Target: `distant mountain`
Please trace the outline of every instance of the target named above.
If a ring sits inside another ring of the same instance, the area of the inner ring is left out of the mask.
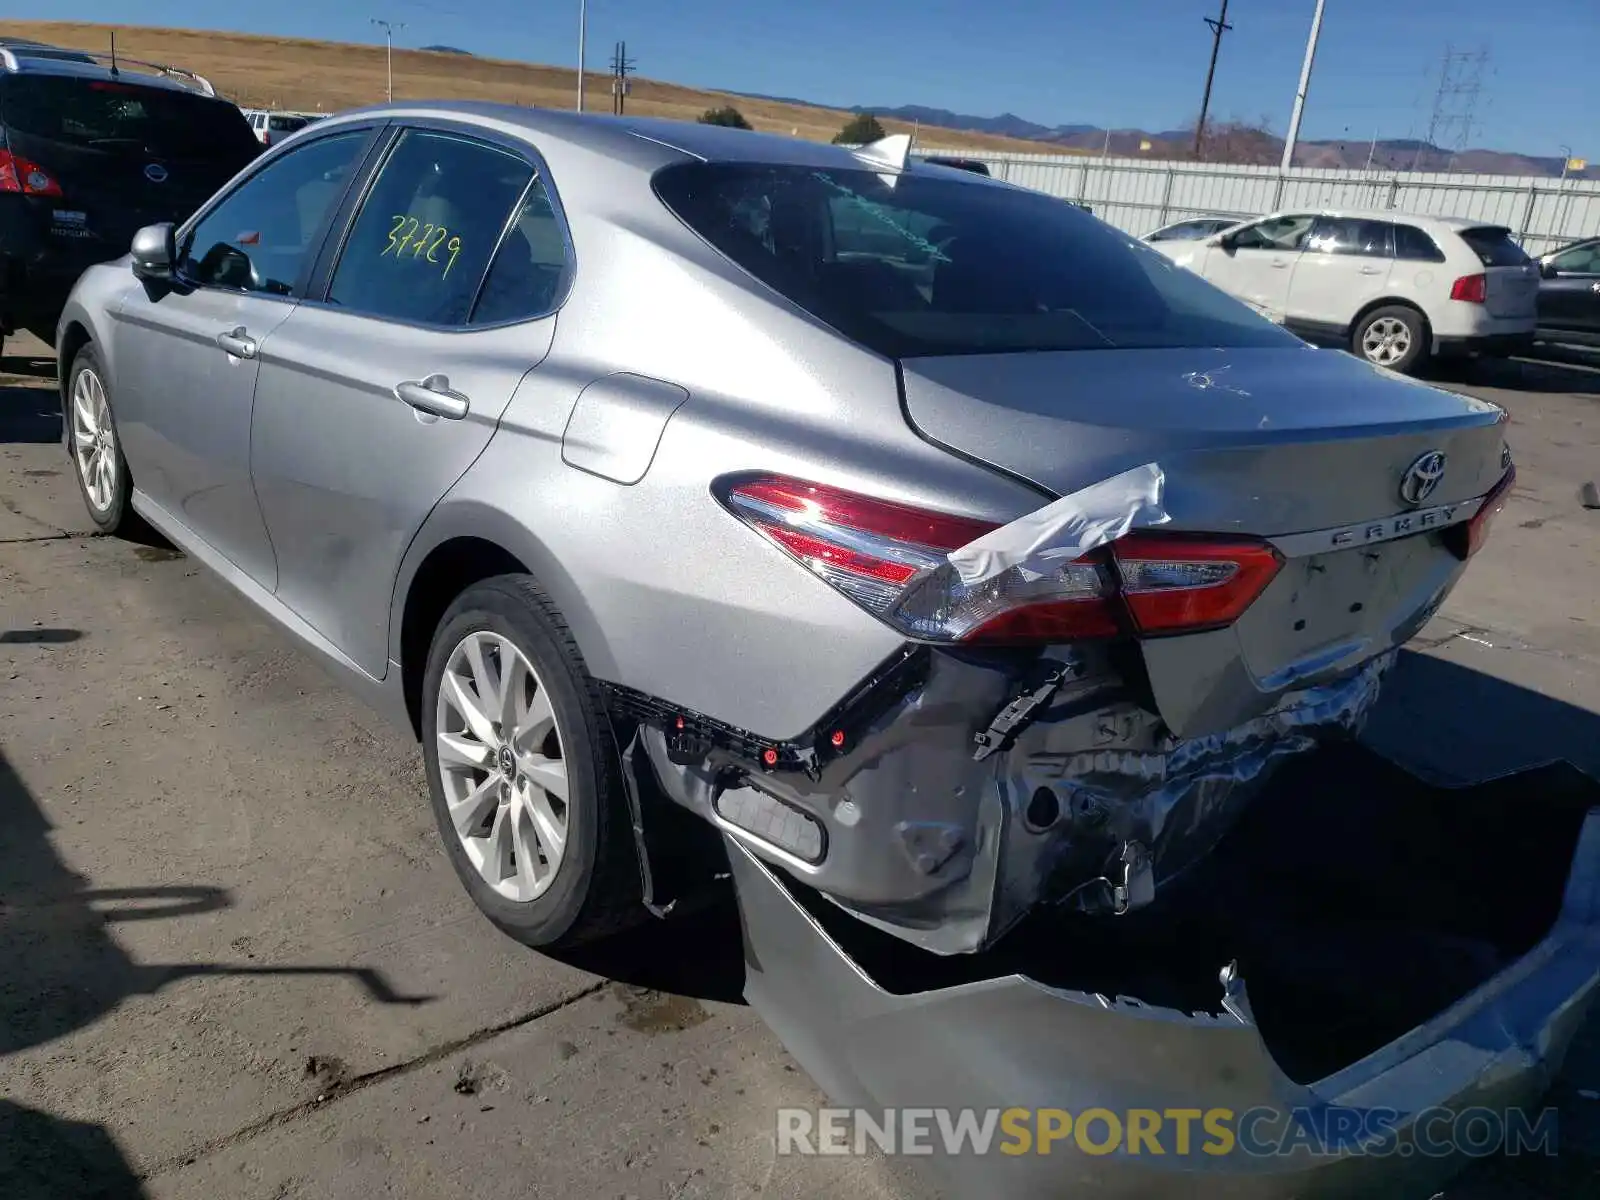
[[[469,56],[472,56],[472,52],[459,48],[446,45],[437,44],[420,47],[423,51]]]
[[[1053,145],[1076,149],[1103,150],[1113,155],[1145,155],[1155,159],[1186,156],[1193,150],[1193,130],[1146,131],[1138,129],[1107,130],[1088,124],[1045,125],[1008,113],[989,118],[921,105],[856,106],[847,110],[951,129],[973,131],[1041,142],[1041,154]],[[1487,174],[1560,176],[1564,162],[1559,156],[1541,156],[1476,148],[1455,152],[1403,137],[1376,141],[1302,141],[1296,145],[1295,166],[1356,169],[1368,167],[1384,170],[1459,171]],[[1217,125],[1206,157],[1214,161],[1273,164],[1280,163],[1284,141],[1269,132],[1235,124]],[[1571,177],[1600,180],[1600,164],[1592,164]]]

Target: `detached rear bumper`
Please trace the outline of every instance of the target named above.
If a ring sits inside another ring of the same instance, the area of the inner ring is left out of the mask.
[[[1483,1135],[1440,1110],[1485,1110],[1500,1119],[1503,1139],[1523,1138],[1523,1153],[1555,1152],[1550,1118],[1535,1111],[1600,985],[1600,808],[1584,809],[1598,785],[1547,771],[1488,785],[1493,796],[1466,788],[1421,804],[1400,835],[1430,841],[1459,806],[1464,821],[1480,822],[1525,785],[1527,808],[1550,816],[1546,834],[1497,851],[1491,843],[1537,817],[1527,810],[1471,842],[1439,881],[1405,878],[1404,855],[1373,849],[1373,896],[1352,895],[1329,916],[1282,894],[1283,879],[1318,869],[1287,844],[1283,862],[1260,864],[1280,882],[1242,898],[1286,916],[1307,953],[1341,955],[1338,928],[1370,944],[1388,935],[1365,905],[1418,889],[1415,945],[1397,945],[1392,960],[1376,969],[1367,944],[1337,965],[1338,982],[1353,998],[1317,1011],[1287,997],[1284,981],[1303,969],[1265,951],[1272,939],[1243,932],[1259,913],[1240,912],[1242,970],[1223,961],[1208,1003],[1157,1004],[1140,994],[1161,972],[1148,961],[1157,942],[1133,940],[1119,958],[1077,941],[1070,925],[952,975],[951,961],[890,945],[727,838],[746,931],[748,999],[836,1105],[863,1106],[878,1123],[888,1109],[922,1111],[924,1154],[961,1196],[1056,1197],[1064,1195],[1221,1197],[1420,1196],[1483,1153]],[[1086,1150],[1070,1132],[1043,1154],[1000,1127],[987,1153],[946,1154],[933,1110],[950,1109],[947,1121],[1021,1108],[1011,1128],[1035,1131],[1046,1108],[1078,1118],[1094,1108],[1111,1115],[1092,1117]],[[1521,855],[1533,843],[1570,864],[1538,899],[1514,898],[1453,919],[1473,904],[1449,889],[1501,889],[1492,868],[1497,855]],[[1335,855],[1348,855],[1341,815],[1296,817],[1306,841],[1338,842]],[[1170,1112],[1194,1112],[1189,1152],[1183,1153]],[[1188,956],[1181,915],[1166,952],[1173,963]],[[1127,1132],[1137,1119],[1153,1134],[1133,1151]],[[1276,833],[1244,830],[1234,837],[1268,847]],[[1468,984],[1439,1003],[1441,975]],[[1343,1040],[1348,1061],[1330,1060],[1328,1043]],[[1204,905],[1208,881],[1183,903]],[[1232,1137],[1210,1135],[1203,1118]],[[1077,975],[1092,987],[1063,986]],[[1216,880],[1236,874],[1236,860]]]

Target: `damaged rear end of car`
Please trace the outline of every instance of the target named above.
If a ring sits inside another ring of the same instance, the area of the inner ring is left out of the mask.
[[[1600,831],[1587,789],[1564,777],[1542,789],[1540,813],[1517,812],[1503,788],[1467,801],[1396,782],[1318,788],[1319,750],[1353,745],[1400,648],[1435,614],[1486,537],[1515,480],[1502,410],[1307,347],[1161,256],[1087,217],[1018,189],[903,170],[709,161],[658,171],[655,191],[686,227],[774,292],[770,302],[893,365],[899,419],[921,442],[1032,499],[1001,520],[991,510],[904,502],[919,491],[886,457],[882,489],[833,483],[831,465],[787,446],[783,471],[757,457],[708,469],[705,494],[733,537],[748,538],[891,631],[898,646],[798,733],[744,727],[734,697],[711,712],[618,681],[606,684],[649,878],[673,857],[650,852],[648,830],[687,811],[720,832],[745,917],[752,1001],[830,1096],[848,1104],[1269,1111],[1395,1106],[1400,1139],[1427,1106],[1529,1103],[1542,1089],[1594,990]],[[1339,1151],[1220,1159],[1186,1151],[1150,1168],[1227,1176],[1223,1195],[1304,1195],[1394,1178],[1405,1156]],[[1006,1195],[1057,1195],[1066,1179],[1136,1195],[1149,1181],[1119,1152],[1097,1161],[1012,1160]],[[1483,903],[1516,840],[1543,863],[1539,893],[1500,907]],[[697,421],[724,419],[692,398],[672,418],[685,445]],[[981,1193],[994,1160],[950,1166]],[[1442,1155],[1409,1160],[1417,1180],[1448,1169]],[[794,645],[795,673],[828,645]],[[1427,864],[1430,846],[1458,855],[1453,870]],[[1335,968],[1313,970],[1318,945]]]

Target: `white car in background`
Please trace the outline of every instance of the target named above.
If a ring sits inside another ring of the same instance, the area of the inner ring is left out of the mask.
[[[328,117],[329,113],[295,112],[247,108],[242,110],[257,138],[263,145],[270,146],[311,123]]]
[[[1244,219],[1234,216],[1215,215],[1189,218],[1164,225],[1142,236],[1141,240],[1150,243],[1169,241],[1196,241],[1223,231],[1241,223]]]
[[[1384,211],[1294,210],[1270,214],[1198,240],[1158,240],[1153,248],[1251,305],[1308,341],[1341,344],[1373,363],[1402,372],[1416,372],[1430,357],[1467,354],[1504,355],[1525,351],[1533,343],[1540,272],[1503,226],[1477,221]]]

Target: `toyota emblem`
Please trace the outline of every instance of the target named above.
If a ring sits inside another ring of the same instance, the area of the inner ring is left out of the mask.
[[[150,163],[144,169],[143,173],[148,180],[154,183],[163,183],[168,177],[168,170],[159,163]]]
[[[1420,505],[1433,493],[1444,475],[1446,464],[1446,455],[1440,450],[1429,450],[1413,461],[1402,475],[1399,486],[1399,496],[1404,503],[1413,507]]]

